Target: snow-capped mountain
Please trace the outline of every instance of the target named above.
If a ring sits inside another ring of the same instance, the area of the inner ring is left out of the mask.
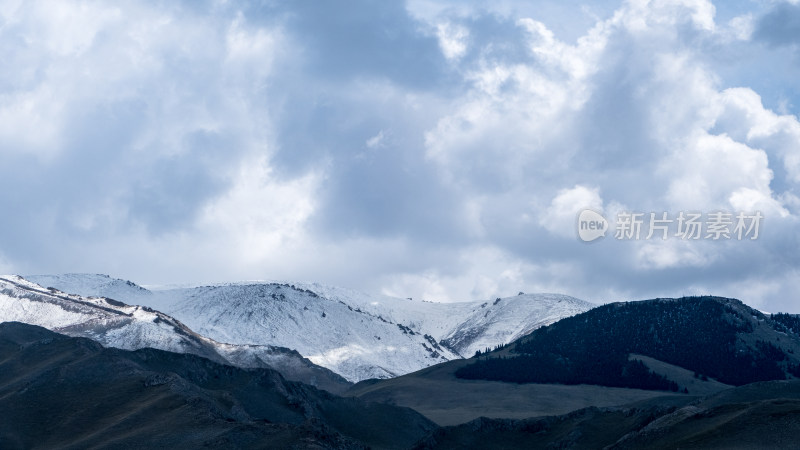
[[[114,299],[99,297],[86,297],[75,294],[68,294],[52,287],[46,288],[17,276],[1,276],[0,281],[0,322],[15,321],[44,327],[69,336],[90,338],[107,347],[134,350],[148,347],[175,352],[196,354],[218,362],[244,367],[264,367],[279,370],[289,379],[306,382],[332,391],[339,391],[349,384],[344,379],[326,369],[316,366],[293,350],[265,345],[244,346],[221,343],[200,335],[174,318],[146,306],[129,305]],[[100,276],[88,276],[83,282],[78,276],[64,276],[65,283],[53,283],[63,286],[71,285],[85,293],[89,287],[105,292],[126,293],[129,297],[152,296],[150,292],[131,283]]]
[[[24,278],[43,287],[52,287],[66,293],[75,294],[85,297],[102,297],[120,300],[130,304],[139,305],[144,303],[138,301],[138,298],[152,296],[152,292],[130,281],[114,278],[107,275],[97,274],[63,274],[59,275],[43,275],[25,276]]]
[[[497,298],[490,302],[485,302],[473,307],[468,317],[442,337],[442,344],[467,357],[474,355],[476,351],[494,347],[499,344],[508,344],[538,328],[551,324],[563,318],[585,312],[593,306],[587,302],[563,295],[553,294],[518,294],[520,295],[504,298]]]
[[[557,294],[524,294],[503,298],[496,298],[490,301],[443,303],[410,300],[378,295],[369,295],[343,288],[312,283],[298,285],[313,291],[327,298],[339,301],[394,322],[403,324],[415,331],[430,334],[443,346],[465,357],[470,357],[477,351],[509,343],[537,328],[553,323],[563,318],[581,313],[593,308],[594,304],[569,296]]]
[[[216,340],[239,344],[260,344],[269,343],[293,348],[316,364],[326,367],[352,381],[374,378],[389,378],[459,357],[456,353],[440,346],[435,338],[422,332],[338,300],[329,299],[310,290],[291,285],[270,283],[210,286],[154,292],[153,301],[200,333]]]
[[[62,276],[33,276],[25,278],[64,290],[72,289],[85,295],[100,295],[115,288],[116,300],[146,305],[176,318],[198,333],[217,341],[240,345],[272,345],[294,349],[314,363],[327,368],[354,382],[370,378],[389,378],[418,370],[443,361],[472,356],[477,350],[508,343],[531,330],[592,308],[592,304],[568,296],[549,294],[526,294],[483,302],[438,303],[367,294],[348,289],[313,283],[288,284],[259,282],[222,284],[209,286],[154,289],[150,292],[132,283],[103,276],[87,275],[84,283],[79,273]]]
[[[181,353],[193,353],[219,361],[220,357],[208,341],[170,317],[144,306],[128,305],[112,299],[95,297],[86,298],[75,294],[68,294],[54,288],[45,288],[16,276],[0,277],[0,317],[4,321],[16,321],[41,326],[67,335],[88,337],[106,346],[130,350],[149,346]]]

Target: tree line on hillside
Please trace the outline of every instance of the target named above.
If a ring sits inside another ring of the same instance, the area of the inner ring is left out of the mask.
[[[641,362],[627,359],[630,353],[641,354],[682,367],[732,385],[786,378],[781,364],[786,358],[784,351],[767,341],[758,341],[755,350],[737,343],[737,334],[753,332],[752,322],[736,308],[747,308],[743,305],[734,306],[733,300],[710,297],[691,297],[675,300],[658,300],[608,304],[537,330],[517,341],[512,350],[517,356],[498,358],[487,354],[457,371],[455,376],[471,379],[486,379],[502,381],[576,384],[581,383],[648,389],[677,390],[678,386],[673,382],[648,370]],[[789,366],[790,373],[798,368]]]
[[[773,327],[783,332],[800,336],[800,316],[794,314],[782,313],[770,314],[770,317],[773,322]]]

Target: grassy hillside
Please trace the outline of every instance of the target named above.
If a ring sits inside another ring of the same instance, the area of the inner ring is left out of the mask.
[[[682,403],[697,398],[690,395],[648,390],[606,387],[593,385],[523,384],[481,380],[469,380],[457,378],[454,372],[470,362],[466,360],[445,363],[393,379],[364,381],[353,386],[347,393],[365,400],[381,402],[413,408],[440,425],[458,425],[481,417],[522,419],[536,416],[559,415],[590,406],[608,407],[657,398],[670,398]],[[721,387],[699,380],[702,385],[708,385],[703,392],[717,392]]]
[[[797,437],[800,433],[800,381],[774,381],[757,383],[727,390],[692,402],[677,402],[663,397],[614,408],[586,408],[563,415],[516,420],[480,418],[465,424],[437,429],[415,446],[417,450],[432,449],[494,448],[499,449],[555,448],[620,450],[627,449],[730,449],[797,448]]]

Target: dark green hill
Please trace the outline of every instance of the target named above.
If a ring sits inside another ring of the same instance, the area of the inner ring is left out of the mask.
[[[798,373],[798,359],[795,352],[800,349],[800,338],[783,323],[745,305],[737,300],[718,297],[689,297],[677,299],[665,299],[607,304],[536,330],[512,344],[509,351],[498,351],[476,358],[475,362],[456,371],[456,376],[466,379],[479,379],[525,383],[593,384],[608,386],[677,391],[683,388],[662,375],[653,373],[640,361],[628,357],[632,354],[639,354],[694,371],[698,377],[711,377],[723,383],[737,386],[753,382],[791,378]]]
[[[148,349],[133,352],[102,347],[90,339],[66,337],[37,326],[8,322],[0,324],[0,448],[348,448],[407,448],[436,426],[421,415],[407,408],[338,397],[304,384],[285,380],[279,373],[268,369],[242,369],[217,363],[198,356]]]

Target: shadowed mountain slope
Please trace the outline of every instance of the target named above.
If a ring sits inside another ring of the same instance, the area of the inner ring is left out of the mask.
[[[478,449],[483,448],[506,449],[552,448],[625,450],[630,449],[797,449],[797,437],[800,433],[800,380],[761,382],[727,390],[704,398],[684,397],[657,398],[620,407],[606,408],[589,407],[565,415],[516,420],[490,419],[482,418],[460,425],[437,429],[419,443],[414,449]]]
[[[89,339],[67,337],[39,327],[13,322],[0,323],[0,448],[88,448],[92,447],[255,448],[407,448],[436,426],[410,409],[338,397],[303,384],[285,380],[279,373],[268,369],[242,369],[220,364],[198,356],[147,349],[128,351],[103,347]]]

